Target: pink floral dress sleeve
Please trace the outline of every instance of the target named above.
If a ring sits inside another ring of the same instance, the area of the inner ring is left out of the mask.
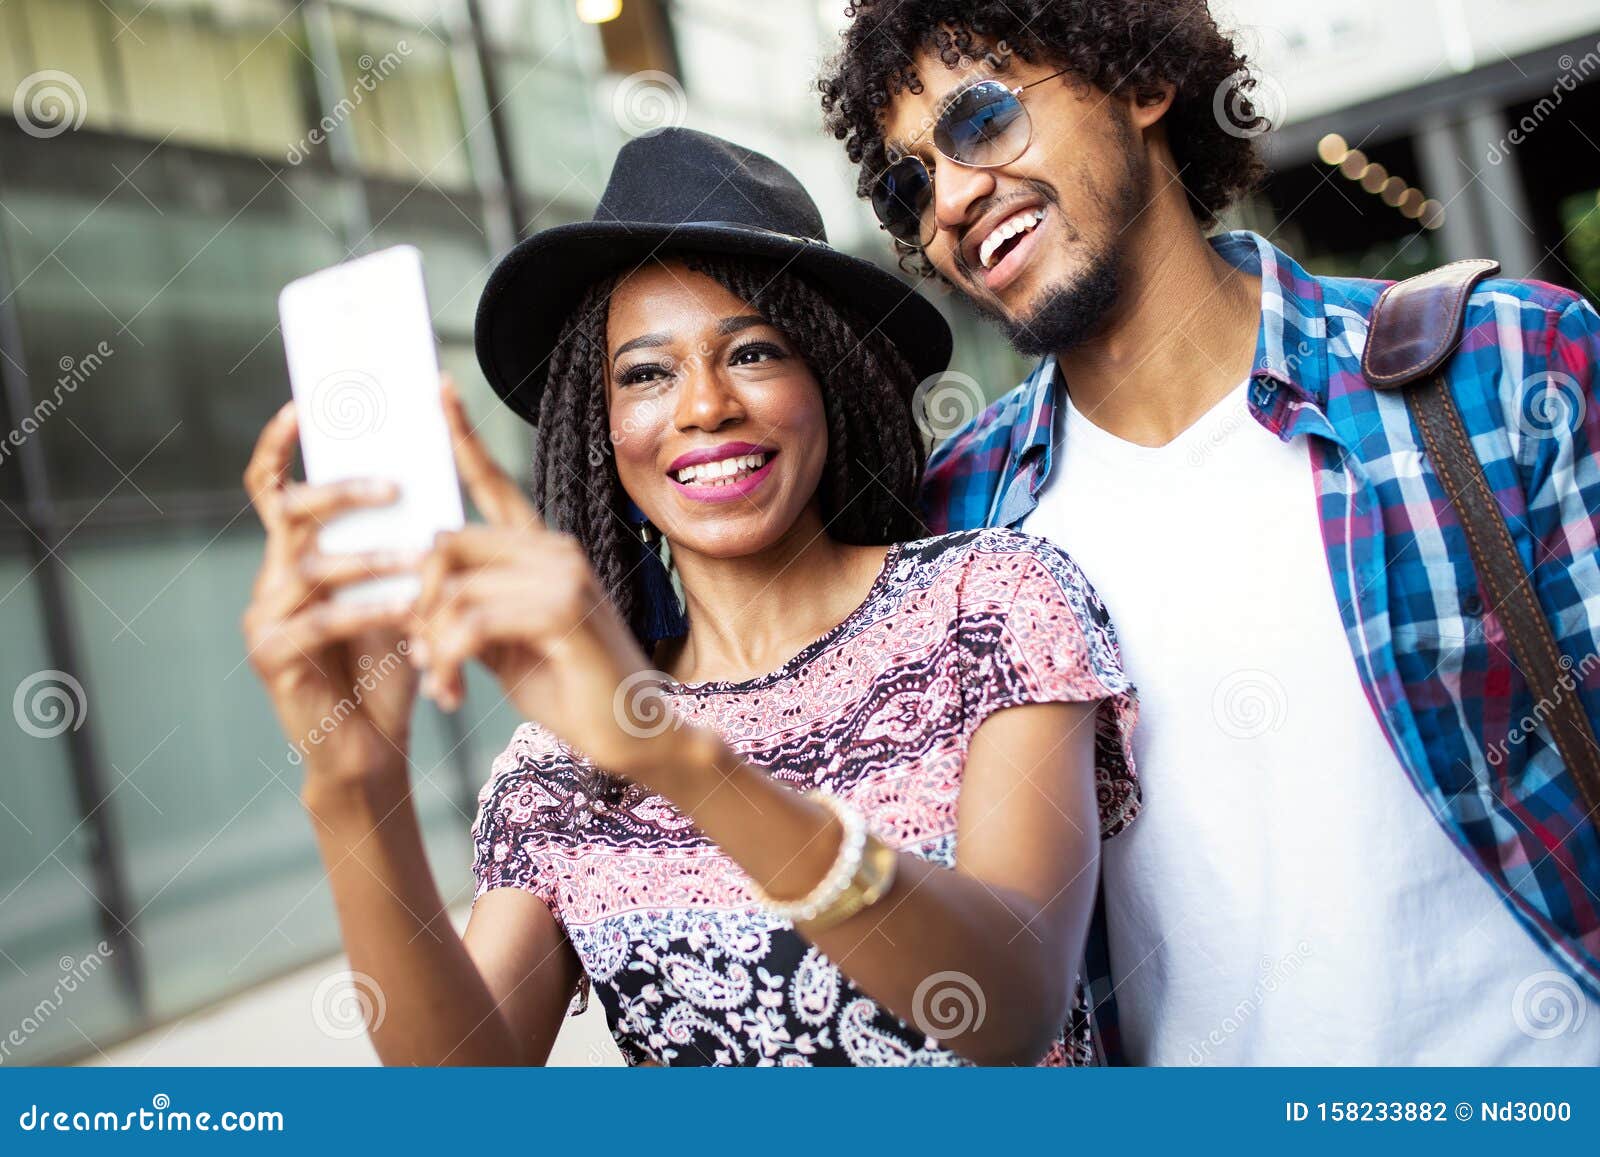
[[[1056,702],[1100,702],[1096,715],[1095,773],[1101,833],[1106,839],[1123,831],[1139,810],[1140,796],[1132,750],[1132,737],[1138,714],[1136,691],[1125,674],[1110,617],[1101,599],[1072,559],[1048,540],[998,527],[975,532],[959,587],[956,629],[960,634],[965,662],[964,691],[973,728],[993,712],[1017,705]]]

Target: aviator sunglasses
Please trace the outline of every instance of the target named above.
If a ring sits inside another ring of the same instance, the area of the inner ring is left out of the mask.
[[[962,89],[947,101],[932,127],[932,143],[939,154],[950,161],[970,168],[993,168],[1013,162],[1026,150],[1031,138],[1031,121],[1019,94],[1069,71],[1063,70],[1022,86],[1009,87],[997,80],[984,80]],[[938,231],[933,211],[933,177],[920,157],[909,153],[892,162],[875,181],[869,198],[881,226],[897,241],[914,248],[924,248]],[[907,144],[913,149],[928,129]]]

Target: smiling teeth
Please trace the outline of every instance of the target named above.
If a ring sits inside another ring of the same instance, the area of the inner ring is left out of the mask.
[[[980,263],[985,270],[990,268],[996,252],[1006,240],[1032,229],[1043,219],[1044,212],[1041,208],[1017,214],[1003,222],[988,235],[981,245],[979,251]]]
[[[759,469],[768,460],[768,454],[754,453],[685,467],[674,474],[675,479],[682,484],[694,483],[718,485],[726,484]]]

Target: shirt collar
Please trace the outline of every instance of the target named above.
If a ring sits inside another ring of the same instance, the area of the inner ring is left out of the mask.
[[[1327,399],[1327,375],[1323,355],[1327,331],[1321,283],[1292,258],[1263,237],[1247,230],[1225,233],[1209,239],[1214,251],[1237,269],[1261,278],[1261,300],[1257,347],[1251,375],[1256,385],[1251,392],[1251,404],[1263,411],[1270,403],[1261,396],[1273,393],[1267,382],[1288,387],[1299,401],[1323,409]]]
[[[1040,475],[1047,473],[1050,467],[1057,399],[1058,365],[1054,353],[1043,358],[1023,384],[1024,406],[1023,412],[1029,416],[1027,421],[1016,423],[1011,429],[1010,461],[1021,464],[1036,455],[1042,455]]]
[[[1215,252],[1235,268],[1261,278],[1261,310],[1249,403],[1256,417],[1281,437],[1289,437],[1293,418],[1307,410],[1320,416],[1326,406],[1328,382],[1324,354],[1327,330],[1321,283],[1297,262],[1258,233],[1234,230],[1207,239]],[[1011,461],[1019,466],[1038,456],[1038,469],[1033,473],[1034,491],[1041,487],[1051,468],[1058,383],[1063,385],[1056,357],[1052,354],[1044,356],[1023,384],[1024,412],[1029,419],[1013,426],[1010,449]],[[1288,398],[1279,398],[1279,387],[1285,387]]]

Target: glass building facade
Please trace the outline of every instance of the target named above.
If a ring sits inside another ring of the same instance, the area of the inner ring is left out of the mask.
[[[623,133],[601,106],[607,73],[673,60],[665,20],[654,5],[629,3],[630,20],[600,32],[554,0],[392,0],[358,3],[274,0],[7,0],[0,4],[0,93],[15,98],[0,115],[0,381],[0,686],[14,709],[0,732],[0,1064],[73,1059],[337,949],[333,908],[299,796],[300,775],[246,659],[238,624],[263,541],[239,479],[261,424],[288,397],[275,297],[287,280],[352,255],[405,240],[423,249],[442,360],[461,383],[496,453],[513,469],[526,458],[526,432],[491,399],[470,352],[472,314],[494,256],[525,232],[589,214]],[[467,709],[451,719],[420,705],[413,756],[416,796],[437,878],[453,903],[470,896],[468,832],[476,788],[516,722],[490,680],[474,675]]]

